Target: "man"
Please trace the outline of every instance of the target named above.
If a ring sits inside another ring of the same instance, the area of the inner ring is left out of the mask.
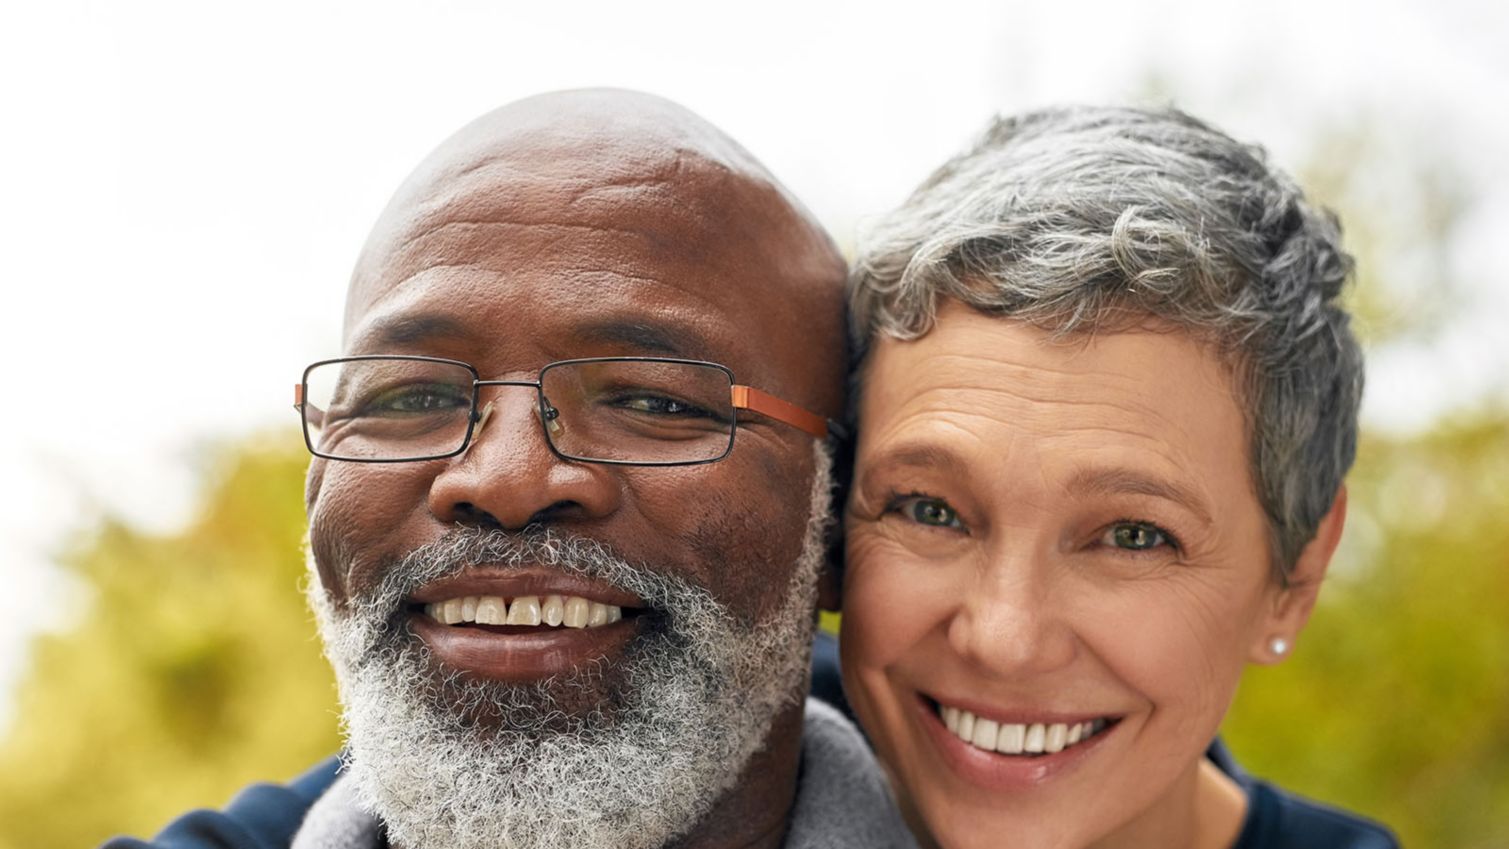
[[[396,193],[361,254],[347,295],[344,358],[311,366],[297,390],[313,460],[307,482],[312,604],[339,681],[349,739],[344,770],[320,769],[287,789],[254,789],[223,814],[192,814],[163,833],[162,845],[301,846],[316,847],[760,847],[905,845],[904,831],[859,735],[832,711],[804,700],[816,602],[836,603],[824,565],[831,504],[829,425],[844,407],[843,262],[822,229],[750,155],[715,128],[670,102],[622,91],[578,91],[526,99],[480,118],[439,147]]]

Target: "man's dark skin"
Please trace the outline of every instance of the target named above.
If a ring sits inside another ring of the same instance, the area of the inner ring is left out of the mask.
[[[654,97],[621,91],[582,91],[546,95],[515,103],[475,121],[433,153],[390,202],[361,256],[348,293],[344,353],[424,354],[467,361],[486,379],[533,379],[545,362],[576,357],[631,355],[682,357],[724,363],[738,380],[835,419],[844,408],[843,262],[828,237],[741,147],[688,111]],[[626,559],[704,587],[742,621],[760,622],[778,605],[801,549],[814,467],[812,436],[757,414],[741,415],[732,455],[713,464],[664,468],[615,466],[563,461],[546,445],[531,390],[492,388],[494,407],[485,430],[462,456],[420,463],[368,464],[313,460],[305,497],[321,581],[337,605],[380,580],[384,568],[457,526],[518,530],[532,524],[600,540]],[[766,746],[705,818],[676,844],[687,847],[779,847],[793,800],[801,750],[802,706],[798,700],[774,719]],[[513,661],[435,650],[436,657],[473,673],[527,681],[544,659]],[[821,604],[833,607],[837,596],[826,578]],[[609,678],[618,644],[605,648]]]

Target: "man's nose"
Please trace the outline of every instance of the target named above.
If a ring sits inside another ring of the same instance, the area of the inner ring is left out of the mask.
[[[956,652],[999,676],[1018,679],[1047,674],[1071,664],[1078,651],[1078,642],[1066,604],[1064,580],[1056,574],[1049,555],[1020,551],[993,555],[992,561],[977,574],[975,585],[969,589],[948,627],[948,640]]]
[[[473,439],[464,453],[453,460],[433,481],[428,496],[430,512],[442,521],[519,530],[532,522],[589,520],[606,516],[618,508],[621,490],[618,478],[611,466],[564,460],[551,450],[543,430],[536,389],[526,386],[501,386],[485,388],[482,397],[483,420],[474,426]]]

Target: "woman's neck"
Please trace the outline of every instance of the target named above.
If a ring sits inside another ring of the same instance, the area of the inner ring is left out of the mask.
[[[1195,766],[1177,780],[1166,794],[1141,815],[1086,849],[1161,849],[1165,847],[1184,847],[1188,849],[1230,849],[1240,832],[1247,810],[1247,797],[1240,787],[1209,760],[1201,758]]]

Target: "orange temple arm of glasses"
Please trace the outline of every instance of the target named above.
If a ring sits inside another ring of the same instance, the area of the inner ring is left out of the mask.
[[[798,428],[818,438],[826,438],[830,432],[825,418],[755,388],[736,384],[731,387],[731,396],[732,404],[735,408],[752,410]]]

